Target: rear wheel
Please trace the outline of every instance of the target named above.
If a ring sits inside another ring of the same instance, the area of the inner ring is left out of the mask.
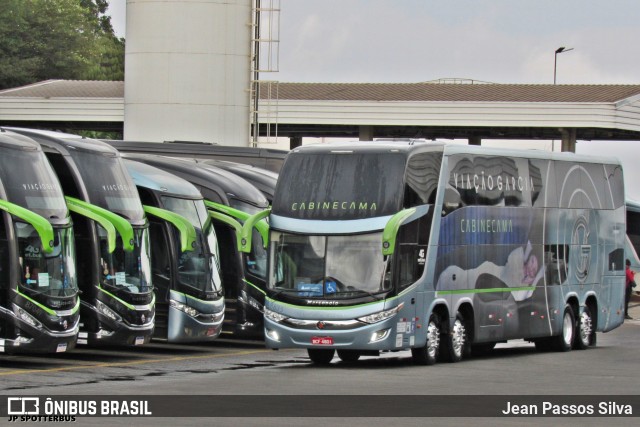
[[[361,355],[358,351],[350,350],[339,350],[338,349],[337,354],[340,359],[341,360],[345,362],[354,362],[358,361]]]
[[[308,355],[312,362],[319,365],[328,365],[332,360],[336,351],[332,349],[308,349]]]
[[[583,311],[580,316],[578,322],[578,328],[574,343],[574,348],[579,349],[586,349],[591,346],[595,345],[595,333],[594,320],[589,306],[585,306]]]
[[[462,315],[458,313],[451,329],[450,333],[446,334],[442,342],[442,354],[445,360],[453,363],[461,361],[464,356],[469,354],[469,346],[468,333],[464,319]]]
[[[576,324],[573,310],[571,306],[567,304],[564,310],[562,322],[562,329],[560,335],[551,338],[551,345],[554,350],[564,352],[572,350],[572,345],[575,338],[576,328]]]
[[[436,315],[432,314],[427,327],[427,341],[425,345],[419,348],[411,348],[413,363],[421,365],[432,365],[436,363],[440,350],[441,329],[439,320]]]

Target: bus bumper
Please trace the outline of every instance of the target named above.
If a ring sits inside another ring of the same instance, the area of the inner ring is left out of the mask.
[[[16,336],[11,338],[0,338],[0,353],[12,354],[23,353],[49,353],[64,352],[71,350],[75,347],[79,329],[79,317],[77,316],[74,324],[64,331],[52,331],[44,327],[36,327],[18,317],[9,310],[2,308],[1,313],[3,318],[7,324],[12,325],[18,332]]]
[[[169,314],[168,341],[174,343],[198,342],[214,340],[221,334],[224,317],[224,305],[222,305],[222,309],[216,313],[206,314],[200,313],[197,317],[193,317],[186,313],[173,307],[169,307]],[[204,318],[207,320],[200,321]]]
[[[382,351],[389,350],[402,350],[408,348],[413,340],[406,333],[398,334],[398,320],[396,316],[384,321],[373,324],[362,324],[362,326],[351,329],[322,329],[321,321],[316,329],[299,329],[280,324],[265,317],[265,343],[267,347],[272,349],[291,348],[341,349]]]

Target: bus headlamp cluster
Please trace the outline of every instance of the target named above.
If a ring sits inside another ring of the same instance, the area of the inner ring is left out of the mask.
[[[170,306],[185,313],[190,316],[195,318],[199,316],[200,312],[194,308],[189,306],[185,304],[174,300],[170,300]]]
[[[41,322],[40,322],[34,317],[21,308],[15,305],[16,311],[20,319],[32,326],[38,328],[42,326]]]
[[[287,317],[281,314],[265,308],[264,313],[265,317],[275,322],[280,322],[286,319]]]
[[[365,316],[356,319],[364,323],[371,324],[377,323],[388,319],[392,317],[401,310],[405,303],[402,303],[397,306],[391,309],[375,313]]]
[[[113,310],[105,304],[99,300],[97,300],[96,303],[96,307],[99,313],[103,314],[104,315],[114,321],[120,321],[121,317]]]

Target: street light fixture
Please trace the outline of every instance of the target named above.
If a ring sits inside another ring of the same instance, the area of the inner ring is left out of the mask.
[[[562,53],[567,52],[573,50],[573,48],[568,48],[568,49],[564,47],[560,47],[555,51],[554,66],[554,86],[556,83],[556,79],[557,61],[557,57],[559,53]]]

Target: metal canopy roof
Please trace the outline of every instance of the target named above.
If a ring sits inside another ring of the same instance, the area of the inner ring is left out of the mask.
[[[568,129],[577,140],[601,139],[620,140],[640,140],[640,85],[561,85],[418,83],[293,83],[261,82],[259,111],[261,134],[266,134],[269,125],[271,135],[281,136],[297,137],[308,136],[335,136],[358,137],[365,128],[371,137],[526,139],[561,139]],[[50,80],[26,86],[0,91],[0,125],[13,125],[54,128],[122,131],[124,116],[124,82]]]

